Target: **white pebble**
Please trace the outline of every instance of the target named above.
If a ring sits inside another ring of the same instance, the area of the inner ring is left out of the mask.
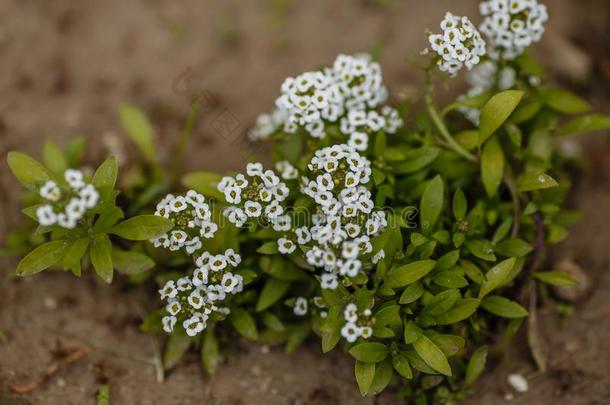
[[[520,393],[523,393],[528,391],[529,387],[528,383],[524,376],[520,374],[510,374],[508,377],[508,382],[514,390]]]

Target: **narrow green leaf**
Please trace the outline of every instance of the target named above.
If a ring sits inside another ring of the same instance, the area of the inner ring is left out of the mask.
[[[524,94],[522,91],[512,90],[506,90],[495,95],[486,103],[481,112],[481,119],[479,131],[479,145],[483,145],[488,138],[498,129],[499,129],[512,113],[520,102]]]
[[[382,362],[377,364],[375,368],[375,375],[372,383],[368,391],[368,395],[376,395],[383,391],[391,381],[393,376],[393,367],[392,363],[389,358],[388,360]]]
[[[114,266],[118,272],[127,275],[133,275],[150,270],[155,267],[155,262],[149,257],[143,253],[128,251],[123,251],[116,248],[112,250],[112,259]]]
[[[355,377],[358,384],[359,389],[362,396],[366,396],[367,393],[373,381],[375,373],[375,363],[367,363],[356,360],[354,368]]]
[[[558,136],[566,136],[610,129],[610,116],[598,114],[592,114],[590,115],[580,116],[570,121],[558,131]]]
[[[569,114],[579,114],[588,112],[591,108],[590,104],[580,97],[564,89],[546,89],[543,93],[544,103],[551,108],[559,112]]]
[[[11,171],[18,181],[28,189],[37,191],[35,186],[39,186],[53,177],[50,171],[39,162],[27,155],[19,152],[9,152],[7,156],[7,162]]]
[[[470,317],[478,308],[480,304],[480,300],[473,298],[463,298],[455,302],[451,309],[444,313],[437,316],[435,320],[438,325],[447,325],[456,323],[464,320]]]
[[[441,151],[439,148],[426,146],[421,148],[411,150],[400,157],[399,162],[393,163],[393,171],[398,174],[408,174],[417,172],[434,162],[439,156]],[[386,156],[388,154],[386,150]]]
[[[452,376],[451,368],[446,357],[440,348],[426,336],[422,334],[418,340],[413,343],[413,347],[419,356],[423,359],[425,363],[433,369],[442,374],[448,376]]]
[[[112,245],[110,240],[107,234],[98,234],[91,244],[90,253],[91,262],[98,276],[108,283],[112,282],[113,276]]]
[[[245,309],[239,308],[233,308],[231,313],[229,317],[231,323],[237,332],[248,339],[252,340],[256,340],[258,336],[258,332],[256,326],[255,320]]]
[[[505,260],[497,264],[486,272],[485,279],[481,286],[478,297],[481,298],[485,297],[488,294],[495,289],[501,286],[507,279],[510,275],[516,262],[516,258],[513,257]]]
[[[503,241],[497,244],[495,248],[495,252],[502,256],[509,257],[521,257],[525,256],[530,253],[533,249],[531,245],[527,242],[521,239],[517,238],[511,238]]]
[[[502,180],[504,169],[505,160],[502,148],[496,137],[495,137],[488,140],[483,148],[481,158],[481,174],[483,183],[488,196],[492,197],[495,195]]]
[[[63,175],[64,171],[69,167],[63,152],[55,142],[51,140],[46,140],[43,147],[43,160],[46,166],[53,172],[57,174]]]
[[[477,257],[484,260],[489,261],[496,261],[496,257],[494,254],[494,250],[491,242],[485,239],[477,239],[473,240],[466,240],[465,245],[472,254]]]
[[[276,241],[269,241],[260,246],[257,250],[257,253],[268,255],[278,254],[278,242]]]
[[[201,358],[204,368],[209,375],[214,375],[217,371],[220,359],[219,348],[218,343],[216,338],[215,329],[209,326],[204,332],[203,343],[201,349]]]
[[[83,257],[87,251],[90,243],[90,239],[82,237],[78,239],[71,244],[67,249],[63,261],[63,267],[68,270],[72,271],[73,275],[80,276],[81,274],[81,262]]]
[[[459,187],[454,194],[452,205],[453,211],[454,216],[456,220],[462,220],[465,218],[467,210],[467,201],[464,192]]]
[[[469,361],[466,372],[465,382],[464,382],[466,386],[471,386],[479,377],[482,373],[485,367],[488,351],[486,346],[480,347],[474,352]]]
[[[404,328],[403,338],[405,344],[411,344],[418,340],[422,334],[422,330],[416,325],[414,321],[406,321]]]
[[[539,280],[547,284],[555,286],[574,286],[578,284],[578,282],[568,274],[564,272],[556,271],[550,271],[548,272],[538,272],[534,273],[534,277]]]
[[[182,184],[186,187],[194,190],[206,196],[214,198],[220,201],[224,201],[224,194],[218,191],[217,187],[222,177],[221,175],[209,172],[199,171],[200,172],[187,173],[182,179]]]
[[[523,175],[518,181],[518,187],[519,191],[524,192],[555,187],[558,187],[558,182],[548,175],[544,173],[540,172],[530,172]]]
[[[286,329],[285,325],[282,323],[281,319],[272,312],[267,311],[262,314],[261,319],[267,328],[273,331],[278,332],[284,332]]]
[[[420,225],[424,234],[429,234],[433,229],[442,211],[444,199],[444,186],[443,181],[440,175],[438,175],[430,181],[424,190],[420,203]]]
[[[406,286],[420,279],[425,276],[435,267],[436,263],[434,260],[422,260],[420,261],[413,262],[406,265],[391,269],[387,275],[387,283],[390,288],[398,288]]]
[[[185,336],[181,335],[174,334],[169,336],[164,352],[163,359],[164,369],[169,370],[175,367],[180,361],[187,352],[191,345],[191,339]]]
[[[420,282],[416,282],[411,284],[404,290],[399,299],[399,304],[404,305],[414,302],[420,298],[424,294],[424,290]]]
[[[442,114],[444,115],[451,111],[455,110],[459,108],[467,108],[480,109],[487,103],[491,96],[491,92],[485,92],[472,96],[466,97],[458,100],[450,104],[442,110]]]
[[[374,152],[375,156],[380,157],[384,155],[387,145],[387,137],[385,131],[381,131],[376,134],[374,148]]]
[[[151,124],[148,118],[141,110],[134,106],[129,104],[124,103],[120,105],[119,113],[120,121],[127,134],[136,145],[140,151],[149,163],[155,163],[156,159],[154,140],[154,132]]]
[[[118,168],[116,158],[110,157],[99,166],[94,175],[92,179],[92,184],[99,189],[100,188],[107,188],[111,189],[115,186],[118,174]]]
[[[528,311],[519,304],[504,297],[498,296],[486,296],[481,302],[481,307],[487,311],[495,315],[507,318],[520,318],[528,316]]]
[[[54,241],[48,242],[36,248],[21,260],[16,270],[16,274],[20,276],[26,276],[34,274],[46,269],[58,263],[63,257],[69,245],[69,242],[65,240]]]
[[[256,311],[260,312],[268,308],[274,304],[281,299],[290,287],[290,282],[276,279],[270,277],[265,284],[259,296],[256,306]]]
[[[129,240],[142,241],[149,240],[164,234],[171,230],[174,227],[171,221],[163,217],[152,215],[142,215],[128,219],[117,224],[111,228],[108,232]]]
[[[411,369],[408,358],[404,355],[400,353],[396,353],[396,354],[392,356],[392,360],[394,368],[403,378],[408,379],[412,379],[413,377],[412,369]]]
[[[389,350],[386,345],[378,342],[366,342],[364,343],[360,343],[352,347],[349,351],[350,355],[359,361],[367,363],[377,363],[382,361],[389,355]]]

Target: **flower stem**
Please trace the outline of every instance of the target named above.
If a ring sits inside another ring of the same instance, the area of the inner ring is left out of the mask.
[[[444,123],[441,118],[434,103],[431,92],[430,91],[426,93],[425,99],[428,112],[432,120],[440,133],[446,142],[449,148],[468,160],[472,162],[477,162],[477,158],[466,150],[452,137]]]

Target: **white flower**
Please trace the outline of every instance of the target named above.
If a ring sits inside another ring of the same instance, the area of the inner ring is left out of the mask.
[[[293,310],[295,315],[300,316],[304,316],[307,314],[308,310],[308,302],[306,298],[302,297],[297,297],[295,303],[294,308]]]
[[[176,283],[176,287],[178,291],[187,291],[192,289],[192,284],[191,280],[187,277],[183,277],[179,279],[178,279]]]
[[[73,229],[75,228],[77,224],[77,220],[74,218],[69,216],[64,213],[61,213],[57,215],[57,224],[62,227],[68,229]]]
[[[459,70],[466,66],[469,70],[480,62],[480,58],[486,53],[485,47],[486,45],[480,34],[467,17],[458,17],[448,12],[440,25],[444,33],[430,35],[428,39],[431,47],[440,57],[437,64],[440,70],[449,74],[454,77]]]
[[[68,204],[65,209],[65,213],[67,217],[77,222],[85,215],[86,207],[84,201],[78,198],[72,198]]]
[[[376,264],[381,260],[385,258],[385,253],[384,249],[380,249],[372,258],[371,260],[373,264]]]
[[[223,288],[225,293],[231,293],[236,289],[239,284],[239,279],[231,273],[225,273],[221,281],[221,284]]]
[[[85,185],[83,173],[81,171],[73,169],[69,169],[65,171],[64,176],[65,179],[71,188],[75,190],[78,190]]]
[[[337,274],[327,273],[325,273],[321,275],[321,280],[320,284],[322,289],[329,289],[333,290],[337,288],[338,286]]]
[[[181,304],[177,301],[172,301],[167,304],[166,309],[167,312],[174,316],[178,314],[180,312],[182,308]]]
[[[44,198],[51,201],[56,202],[60,200],[62,196],[61,190],[54,181],[48,180],[40,189],[40,195]]]
[[[344,312],[344,317],[346,321],[354,323],[358,320],[358,310],[356,304],[352,303],[350,303],[345,307]]]
[[[54,211],[52,205],[43,205],[36,210],[37,219],[41,226],[51,226],[57,223],[58,219],[57,215]]]
[[[241,256],[238,254],[232,249],[227,249],[224,254],[228,261],[230,265],[234,267],[238,266],[241,261]]]
[[[208,282],[208,269],[200,267],[193,272],[193,276],[192,283],[196,286],[206,285]]]
[[[210,268],[212,271],[216,272],[221,270],[225,268],[227,265],[228,260],[227,259],[224,255],[220,254],[219,254],[212,257],[209,262]]]
[[[297,169],[288,161],[278,161],[276,164],[276,169],[280,174],[283,179],[288,180],[297,179],[299,173]]]
[[[301,245],[308,243],[311,239],[311,235],[308,228],[306,227],[299,227],[301,228],[297,228],[295,232],[297,237],[297,243]]]
[[[373,333],[373,329],[369,326],[364,326],[360,328],[360,333],[362,338],[367,339],[371,337]]]
[[[195,336],[204,330],[206,326],[206,320],[201,313],[195,313],[192,317],[188,319],[183,322],[183,326],[188,336]]]
[[[84,187],[79,191],[79,195],[84,204],[86,209],[90,209],[94,208],[97,204],[99,199],[99,194],[93,185],[89,184]]]
[[[174,329],[177,319],[175,316],[164,316],[162,319],[163,330],[167,333],[172,333]]]
[[[203,298],[199,292],[197,291],[193,291],[188,297],[188,302],[190,306],[196,309],[200,309],[203,306],[204,302]]]
[[[359,328],[356,324],[349,322],[343,326],[341,330],[341,334],[349,343],[353,343],[357,340],[361,333],[360,326]]]
[[[544,25],[548,20],[547,7],[536,0],[484,0],[480,5],[480,12],[485,17],[479,28],[482,33],[488,38],[490,45],[492,58],[497,59],[501,57],[506,60],[512,60],[524,52],[527,47],[540,40],[545,30]]]
[[[366,151],[368,147],[368,136],[366,133],[362,132],[353,132],[350,136],[349,140],[348,141],[348,145],[356,150],[361,151]]]
[[[213,238],[215,234],[218,229],[218,225],[216,223],[212,222],[205,221],[201,223],[200,234],[202,236],[205,238],[209,239]]]
[[[161,297],[161,299],[172,298],[177,297],[175,296],[179,293],[175,286],[175,282],[172,280],[168,281],[167,281],[163,288],[159,290],[159,293]]]
[[[231,186],[229,186],[224,190],[225,199],[227,203],[234,204],[238,204],[240,203],[242,198],[241,197],[242,190],[239,186],[235,185]]]
[[[262,212],[262,207],[260,203],[253,201],[246,201],[244,205],[244,210],[247,216],[256,218],[260,216]]]
[[[283,254],[290,254],[294,252],[296,248],[296,246],[293,241],[290,240],[285,238],[281,238],[279,239],[278,240],[278,251]]]

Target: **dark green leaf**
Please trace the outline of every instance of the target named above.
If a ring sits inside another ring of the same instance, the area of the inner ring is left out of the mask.
[[[366,342],[364,343],[360,343],[352,347],[349,352],[356,360],[367,363],[377,363],[382,361],[388,356],[389,352],[387,346],[381,343],[377,342]]]
[[[479,131],[479,145],[483,145],[488,138],[504,123],[516,108],[524,94],[522,91],[512,90],[506,90],[495,95],[486,103],[481,112],[481,119]]]
[[[112,282],[113,275],[112,244],[107,234],[98,234],[91,244],[90,253],[91,262],[98,276],[108,283]]]
[[[119,115],[121,123],[127,134],[136,145],[140,151],[149,163],[155,163],[156,157],[154,142],[154,131],[147,116],[139,109],[132,105],[124,103],[120,105]]]
[[[7,162],[12,173],[22,185],[31,190],[36,190],[36,185],[40,186],[45,182],[52,179],[52,173],[40,163],[27,155],[19,152],[9,152],[7,158]]]
[[[254,318],[246,311],[244,309],[237,307],[239,308],[233,308],[231,313],[229,317],[231,323],[237,332],[248,339],[252,340],[256,340],[258,336],[258,332],[256,326]]]
[[[578,284],[578,282],[568,274],[563,272],[557,271],[551,271],[547,272],[538,272],[534,273],[534,277],[543,282],[555,286],[574,286]]]
[[[408,285],[420,279],[425,276],[435,267],[436,263],[434,260],[423,260],[419,261],[413,262],[406,265],[391,269],[387,275],[387,284],[392,288],[400,288]]]
[[[518,238],[511,238],[503,241],[496,245],[495,249],[496,253],[506,257],[521,257],[525,256],[531,252],[532,248],[530,244]]]
[[[525,174],[519,179],[518,184],[519,191],[524,192],[555,187],[559,186],[558,185],[557,181],[550,176],[544,173],[540,172],[530,172]]]
[[[434,179],[430,181],[424,190],[420,203],[420,224],[424,234],[429,234],[434,227],[442,211],[444,198],[444,186],[443,181],[440,175],[437,175]]]
[[[372,383],[368,391],[368,395],[376,395],[385,389],[390,382],[393,376],[393,367],[392,362],[388,359],[389,360],[377,364],[375,368],[375,375]]]
[[[115,186],[117,178],[118,172],[118,168],[116,159],[114,157],[110,157],[103,163],[99,167],[96,171],[92,179],[92,184],[97,188],[107,188],[111,189]]]
[[[63,257],[69,245],[69,242],[65,240],[54,241],[48,242],[36,248],[21,260],[16,270],[16,274],[20,276],[26,276],[34,274],[46,269],[58,263]]]
[[[452,207],[454,216],[456,220],[462,220],[465,218],[467,210],[467,201],[464,192],[459,187],[454,194]]]
[[[134,275],[154,268],[155,262],[145,254],[137,252],[127,251],[123,251],[116,248],[112,250],[112,259],[115,269],[124,275]]]
[[[480,300],[473,298],[463,298],[455,302],[451,309],[444,313],[436,317],[435,320],[438,325],[447,325],[456,323],[466,319],[470,317],[476,311],[480,304]]]
[[[485,367],[487,356],[488,350],[486,346],[482,346],[477,349],[473,354],[470,359],[467,367],[465,380],[464,382],[466,386],[471,386],[479,377],[483,371]]]
[[[260,246],[257,250],[257,253],[268,255],[278,254],[278,242],[276,241],[269,241]]]
[[[282,298],[287,291],[290,286],[290,282],[276,279],[270,277],[265,284],[259,296],[256,306],[256,311],[259,312],[264,310],[268,308],[274,304]]]
[[[495,315],[507,318],[519,318],[526,317],[528,314],[527,310],[517,303],[506,298],[499,296],[488,296],[483,299],[481,303],[481,307],[487,311]]]
[[[588,112],[590,109],[589,103],[569,91],[562,89],[548,89],[543,92],[543,96],[545,104],[556,111],[568,114],[579,114]]]
[[[481,174],[483,183],[486,191],[489,197],[493,197],[496,193],[498,188],[502,181],[505,161],[502,149],[496,137],[495,137],[488,140],[483,148],[481,159]]]
[[[510,276],[517,259],[513,257],[505,260],[497,264],[493,268],[489,269],[485,276],[485,280],[482,283],[478,298],[482,298],[488,294],[495,289],[501,286],[507,279]]]
[[[109,230],[109,232],[125,239],[138,241],[139,240],[143,241],[152,239],[164,234],[171,230],[174,227],[171,221],[163,217],[152,215],[143,215],[130,218],[115,225]]]
[[[413,347],[419,356],[423,359],[425,363],[433,369],[442,374],[448,376],[452,376],[451,368],[446,357],[440,348],[426,336],[422,334],[418,340],[413,343]]]
[[[565,136],[610,129],[610,116],[598,114],[589,115],[578,117],[570,121],[558,131],[558,135]]]

